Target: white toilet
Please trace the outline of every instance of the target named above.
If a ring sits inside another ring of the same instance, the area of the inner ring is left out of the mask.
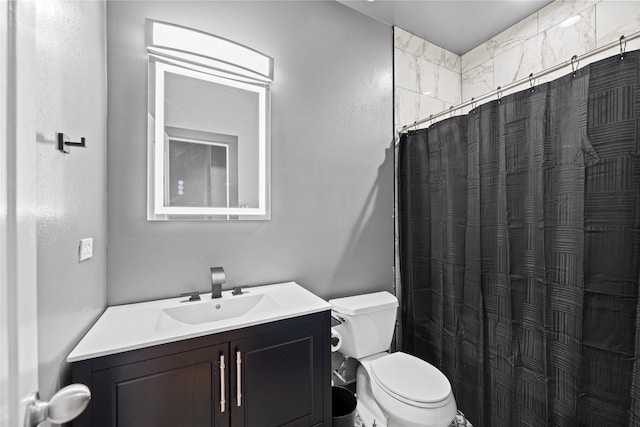
[[[333,299],[329,301],[332,305],[332,315],[342,323],[333,328],[342,336],[342,343],[338,351],[347,356],[357,359],[361,363],[357,370],[356,389],[358,404],[358,412],[366,427],[448,427],[456,414],[456,404],[449,382],[443,373],[427,362],[402,352],[388,353],[394,332],[398,301],[393,295],[386,291],[349,297]]]

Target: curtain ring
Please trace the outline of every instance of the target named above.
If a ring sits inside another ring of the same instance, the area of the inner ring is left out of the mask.
[[[620,59],[623,60],[626,52],[626,42],[625,37],[626,36],[622,35],[619,40],[620,46]]]
[[[498,86],[496,90],[497,97],[497,101],[499,105],[501,102],[502,95],[502,91],[500,86]]]
[[[429,119],[431,122],[431,127],[434,123],[434,120],[433,115],[432,113],[429,117]]]
[[[474,97],[472,97],[471,100],[471,104],[472,108],[471,113],[475,113],[476,112],[476,108],[477,104]]]
[[[452,118],[454,117],[454,112],[455,110],[453,104],[449,109],[451,119]]]
[[[529,77],[530,89],[531,92],[534,92],[535,88],[534,87],[534,80],[535,80],[533,76],[534,76],[533,73],[530,73]]]
[[[576,72],[578,68],[579,60],[578,62],[578,57],[577,55],[573,55],[571,58],[571,63],[573,75],[574,78],[576,76]]]

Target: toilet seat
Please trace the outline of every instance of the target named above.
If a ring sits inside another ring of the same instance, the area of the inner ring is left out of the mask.
[[[412,406],[422,408],[437,408],[449,404],[452,392],[450,384],[444,374],[432,365],[427,362],[405,353],[397,352],[370,361],[370,372],[375,384],[386,394],[399,401]]]

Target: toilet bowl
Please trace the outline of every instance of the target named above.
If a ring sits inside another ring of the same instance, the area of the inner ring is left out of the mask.
[[[386,423],[377,422],[377,426],[398,427],[444,427],[449,425],[456,413],[456,405],[449,381],[437,368],[413,356],[400,352],[362,359],[357,376],[357,396],[364,395],[363,404],[370,410],[373,403],[378,407],[385,416]]]
[[[338,350],[346,356],[355,358],[360,362],[356,376],[356,391],[358,403],[358,412],[365,427],[448,427],[456,414],[456,404],[449,382],[443,373],[429,363],[403,352],[388,353],[392,337],[398,303],[396,298],[388,292],[376,293],[329,300],[333,307],[333,314],[341,323],[335,327],[342,337],[342,347]]]

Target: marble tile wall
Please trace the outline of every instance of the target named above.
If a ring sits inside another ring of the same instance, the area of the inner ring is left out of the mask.
[[[563,63],[570,64],[570,58],[574,55],[581,55],[611,42],[618,41],[621,35],[629,35],[640,30],[640,1],[636,0],[557,0],[537,12],[462,56],[462,98],[463,102],[493,91],[498,87],[526,78],[531,73],[536,73],[553,66]],[[619,45],[606,52],[579,61],[578,66],[583,66],[589,63],[619,53]],[[552,80],[571,71],[571,66],[542,77],[534,83],[538,84]],[[628,42],[626,47],[628,51],[640,48],[640,38]],[[579,15],[579,20],[571,25],[566,25],[566,19]],[[510,91],[513,92],[527,88],[522,86]]]
[[[395,126],[397,130],[406,125],[450,107],[461,102],[461,57],[420,38],[398,27],[394,27],[394,46]]]
[[[461,57],[420,38],[398,27],[394,27],[395,112],[394,120],[396,129],[444,110],[451,106],[494,91],[499,86],[503,86],[561,63],[570,64],[570,58],[574,55],[581,55],[608,43],[617,41],[621,35],[627,35],[640,30],[640,0],[557,0],[465,54]],[[619,46],[608,51],[580,61],[579,66],[619,53]],[[571,71],[569,65],[563,69],[538,79],[536,84],[552,80]],[[628,41],[626,47],[628,51],[640,48],[640,39]],[[573,16],[580,16],[579,20],[573,25],[566,25],[564,21]],[[526,88],[521,87],[510,91],[514,92]]]

